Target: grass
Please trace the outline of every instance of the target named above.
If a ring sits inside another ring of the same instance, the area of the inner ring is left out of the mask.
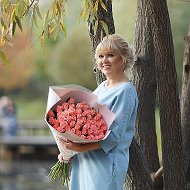
[[[18,119],[21,120],[30,120],[43,119],[45,114],[46,108],[46,101],[38,99],[33,100],[29,99],[29,100],[18,99],[15,103],[16,103],[17,115]]]

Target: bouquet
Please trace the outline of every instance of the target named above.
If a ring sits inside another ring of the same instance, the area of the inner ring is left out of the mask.
[[[70,167],[69,161],[72,156],[78,152],[76,152],[67,149],[58,141],[57,136],[59,136],[65,140],[70,140],[77,143],[87,143],[99,141],[104,139],[108,136],[110,131],[109,128],[115,117],[113,113],[104,105],[97,104],[98,97],[88,90],[82,87],[78,86],[68,86],[58,87],[54,86],[49,88],[49,92],[45,120],[51,130],[57,144],[59,151],[63,154],[64,164],[58,161],[55,166],[53,166],[49,174],[50,180],[56,180],[60,181],[64,184],[68,184]]]

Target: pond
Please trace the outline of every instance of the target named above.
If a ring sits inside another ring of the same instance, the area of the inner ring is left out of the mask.
[[[55,161],[37,160],[19,160],[15,161],[7,160],[1,160],[0,163],[0,189],[3,190],[68,190],[68,188],[60,184],[51,182],[47,180],[47,176],[49,172],[51,167],[56,163],[56,159]]]

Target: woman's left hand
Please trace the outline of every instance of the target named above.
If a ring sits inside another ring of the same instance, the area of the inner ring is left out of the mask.
[[[66,149],[78,152],[83,152],[82,149],[82,144],[73,142],[69,140],[64,140],[60,137],[57,137],[60,143],[65,146]]]
[[[58,139],[60,143],[64,145],[66,149],[71,150],[77,152],[84,152],[97,149],[100,149],[100,146],[98,142],[90,143],[83,144],[79,143],[75,143],[75,142],[68,140],[63,140],[61,137],[57,136]]]
[[[64,145],[66,148],[67,149],[78,152],[83,152],[82,145],[81,143],[76,143],[69,140],[66,141],[68,142],[64,142]]]

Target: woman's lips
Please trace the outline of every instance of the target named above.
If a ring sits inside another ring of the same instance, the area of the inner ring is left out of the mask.
[[[103,65],[104,68],[107,68],[111,66],[112,65]]]

